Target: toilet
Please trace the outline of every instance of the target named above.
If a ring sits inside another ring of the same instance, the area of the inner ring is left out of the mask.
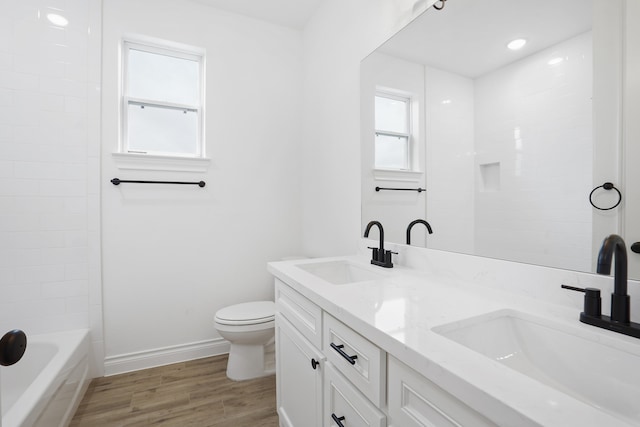
[[[215,314],[215,327],[222,337],[231,342],[226,373],[228,378],[235,381],[246,380],[270,375],[275,373],[275,343],[274,339],[275,311],[275,304],[271,301],[256,301],[229,306],[221,309]]]

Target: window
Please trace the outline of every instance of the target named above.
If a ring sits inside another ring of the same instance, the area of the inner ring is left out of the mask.
[[[123,86],[122,95],[123,107],[121,152],[130,153],[199,158],[204,157],[203,100],[203,80],[204,58],[201,54],[125,41],[123,48]]]
[[[410,99],[385,93],[377,93],[375,97],[375,169],[410,170],[410,133],[411,129],[410,120]]]

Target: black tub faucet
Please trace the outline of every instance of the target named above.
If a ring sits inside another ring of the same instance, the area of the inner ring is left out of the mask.
[[[368,237],[371,229],[374,225],[378,227],[379,231],[379,248],[368,247],[372,250],[372,257],[371,264],[387,268],[393,268],[392,255],[396,252],[389,251],[384,249],[384,232],[383,227],[381,223],[377,221],[370,221],[367,225],[364,234],[364,238]]]
[[[413,226],[419,223],[425,225],[429,234],[434,234],[430,225],[427,221],[420,219],[416,219],[409,224],[406,231],[406,244],[410,246],[411,234],[411,230]]]
[[[601,315],[601,305],[600,290],[595,288],[577,288],[572,286],[562,285],[562,288],[585,293],[584,304],[584,310],[580,315],[581,322],[627,335],[640,339],[640,324],[630,321],[630,298],[627,292],[627,257],[625,241],[619,236],[614,234],[605,238],[599,252],[596,270],[598,274],[609,275],[611,271],[611,263],[615,256],[614,285],[614,291],[611,296],[611,316]]]
[[[612,260],[615,255],[614,286],[614,291],[611,296],[611,320],[617,322],[630,323],[630,298],[627,292],[627,259],[626,246],[624,240],[618,235],[612,234],[604,239],[603,243],[599,252],[596,270],[598,274],[609,275],[611,271],[611,266]]]

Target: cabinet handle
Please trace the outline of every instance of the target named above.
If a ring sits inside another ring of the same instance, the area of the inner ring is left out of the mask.
[[[341,349],[345,346],[343,344],[337,345],[331,342],[330,346],[344,358],[352,365],[355,365],[355,359],[357,359],[357,355],[350,356]]]
[[[341,422],[346,419],[345,418],[344,416],[340,417],[338,417],[333,413],[332,412],[331,416],[335,423],[340,427],[345,427],[343,423]]]
[[[635,253],[640,253],[640,242],[634,242],[631,246],[631,251]]]
[[[319,364],[318,360],[317,362],[313,357],[311,360],[311,365],[314,370],[316,369]]]

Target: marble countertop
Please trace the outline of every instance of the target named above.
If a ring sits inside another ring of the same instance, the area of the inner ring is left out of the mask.
[[[528,296],[467,282],[450,277],[399,266],[389,269],[371,266],[366,258],[358,256],[271,262],[268,266],[269,272],[377,345],[496,423],[510,427],[523,426],[579,426],[608,427],[638,425],[632,421],[617,418],[607,412],[496,362],[433,331],[439,327],[504,310],[513,310],[546,322],[552,322],[555,328],[589,340],[602,343],[640,357],[640,340],[585,325],[578,321],[579,312],[574,308],[532,298]],[[297,266],[301,265],[346,259],[385,276],[376,280],[338,285],[333,285]]]

